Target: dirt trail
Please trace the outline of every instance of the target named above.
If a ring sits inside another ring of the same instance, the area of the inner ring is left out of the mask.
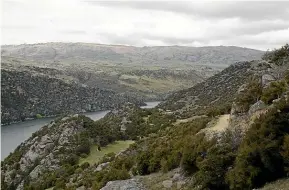
[[[218,131],[223,131],[227,128],[229,124],[230,114],[224,114],[226,115],[221,115],[218,120],[215,126],[211,127],[210,130],[216,131],[220,132]]]

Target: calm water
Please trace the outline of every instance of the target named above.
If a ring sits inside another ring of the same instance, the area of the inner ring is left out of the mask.
[[[30,137],[32,134],[38,130],[43,126],[54,120],[54,117],[50,118],[44,118],[35,120],[31,120],[4,126],[1,126],[1,160],[4,160],[5,157],[9,155],[10,152],[14,151],[15,148],[20,144]],[[97,120],[105,116],[109,111],[100,111],[98,112],[93,112],[85,113],[83,114],[87,116],[94,120]],[[142,106],[142,108],[152,108],[158,105],[161,102],[146,102],[147,106]]]
[[[152,102],[144,102],[148,105],[144,106],[141,106],[141,108],[153,108],[157,106],[160,102],[161,101],[156,101]]]

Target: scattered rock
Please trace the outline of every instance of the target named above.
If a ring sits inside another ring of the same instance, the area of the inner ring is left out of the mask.
[[[186,183],[185,181],[178,181],[177,184],[177,189],[181,189],[183,185],[187,184]]]
[[[75,189],[77,190],[86,190],[85,186],[81,186],[77,188]]]
[[[173,181],[171,180],[166,180],[162,182],[163,187],[167,188],[171,188],[173,184]]]
[[[136,179],[130,179],[126,180],[122,180],[112,181],[109,182],[102,188],[99,190],[145,190],[145,189],[141,183]]]
[[[106,167],[107,167],[110,162],[104,162],[106,163],[99,164],[95,170],[96,171],[101,171]]]
[[[174,181],[178,181],[182,178],[181,174],[177,173],[175,174],[174,175],[172,179]]]

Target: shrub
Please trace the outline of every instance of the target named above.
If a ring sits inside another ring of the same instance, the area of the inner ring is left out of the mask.
[[[207,111],[206,115],[208,115],[210,117],[214,117],[216,116],[230,113],[231,108],[231,104],[224,104],[222,105],[210,107]]]
[[[162,158],[161,161],[161,170],[164,174],[165,173],[169,171],[169,167],[168,162],[166,159]]]
[[[74,165],[78,163],[79,157],[77,155],[73,154],[69,154],[65,157],[66,158],[62,160],[62,164],[65,165],[65,164]]]
[[[257,77],[251,77],[249,80],[249,81],[244,90],[237,95],[236,100],[236,104],[239,106],[241,106],[243,111],[248,111],[250,105],[258,101],[262,93],[262,86],[259,78]]]
[[[64,189],[66,187],[64,179],[58,179],[55,184],[55,187],[52,189],[55,190]]]
[[[202,135],[198,135],[191,137],[188,138],[184,148],[182,154],[181,166],[186,173],[190,175],[198,171],[197,162],[203,159],[206,155],[208,150],[215,142],[214,140],[208,141],[205,139],[205,135],[203,133]]]
[[[287,85],[285,81],[281,80],[282,81],[277,81],[271,82],[269,86],[266,88],[264,88],[262,93],[261,100],[268,104],[272,102],[275,99],[279,98],[281,95],[281,94],[285,92],[287,88]]]
[[[81,166],[80,166],[83,170],[89,167],[91,165],[87,162],[83,162],[85,163],[81,164]]]
[[[288,112],[289,110],[288,106],[278,111],[274,110],[259,118],[248,131],[237,153],[238,153],[233,169],[228,172],[227,176],[227,180],[230,185],[230,189],[250,189],[264,185],[267,182],[269,182],[279,178],[285,175],[284,166],[284,159],[281,154],[281,147],[283,143],[284,136],[288,134],[289,130],[288,126],[289,124],[289,116]]]
[[[285,45],[279,49],[276,49],[270,52],[266,52],[263,56],[262,59],[275,63],[277,65],[282,65],[284,64],[284,60],[289,57],[289,45],[287,44]]]
[[[228,185],[225,181],[225,175],[229,167],[233,164],[235,157],[235,155],[233,151],[231,146],[227,144],[221,144],[223,145],[218,145],[211,147],[208,151],[206,156],[204,160],[198,163],[197,166],[199,170],[196,174],[196,175],[195,179],[197,184],[202,186],[203,189],[228,189]]]
[[[287,172],[287,177],[289,173],[289,136],[287,133],[284,138],[282,147],[281,152],[282,157],[283,157],[285,169],[284,167],[285,172]]]
[[[39,119],[43,118],[44,117],[40,114],[36,114],[36,118]]]

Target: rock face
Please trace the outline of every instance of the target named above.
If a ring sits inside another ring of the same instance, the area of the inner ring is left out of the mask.
[[[35,118],[37,114],[44,116],[56,115],[66,113],[75,113],[95,111],[111,109],[118,107],[126,102],[132,102],[140,105],[141,101],[139,100],[124,94],[118,94],[111,90],[90,87],[82,85],[78,83],[68,82],[42,74],[29,72],[1,69],[1,98],[2,102],[1,106],[2,110],[2,124],[23,120],[27,118]]]
[[[34,134],[27,140],[19,146],[16,149],[13,154],[19,155],[21,157],[7,157],[1,171],[2,176],[4,176],[5,187],[18,187],[18,189],[23,189],[23,180],[29,176],[31,181],[37,180],[44,172],[51,171],[60,168],[62,162],[66,160],[71,160],[71,156],[68,152],[75,152],[78,146],[76,142],[77,140],[74,136],[78,134],[84,130],[83,122],[80,118],[78,121],[78,116],[62,120],[57,123],[52,123],[44,127],[39,131]],[[12,165],[9,163],[13,163]]]
[[[137,179],[130,179],[126,180],[123,180],[111,181],[107,183],[105,187],[101,188],[101,190],[145,190],[145,189],[140,182],[139,183]]]

